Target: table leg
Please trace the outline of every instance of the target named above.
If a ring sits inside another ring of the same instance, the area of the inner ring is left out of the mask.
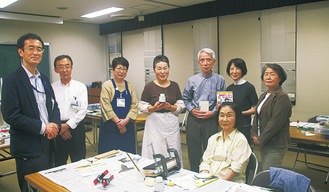
[[[29,182],[27,182],[28,191],[31,192],[35,192],[34,188],[31,186]]]
[[[137,150],[138,141],[137,140],[137,127],[136,123],[134,123],[134,127],[135,137],[135,147],[136,155],[138,153]]]
[[[93,139],[93,144],[96,144],[98,141],[98,136],[97,138],[98,132],[97,120],[93,118],[92,121],[93,127],[92,125]]]

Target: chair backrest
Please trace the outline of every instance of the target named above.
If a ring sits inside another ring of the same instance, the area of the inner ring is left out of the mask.
[[[251,185],[254,185],[262,187],[269,187],[270,183],[270,170],[264,170],[266,171],[262,171],[257,174],[254,178],[251,183]]]
[[[251,182],[255,177],[257,173],[258,169],[258,160],[256,156],[252,151],[249,159],[249,162],[246,169],[246,183],[248,184],[252,183]]]
[[[317,116],[315,116],[308,119],[309,124],[310,123],[318,123],[317,119],[316,121]]]
[[[275,191],[284,191],[284,189],[280,187],[281,188],[274,187],[270,187],[271,181],[270,170],[266,170],[257,174],[251,183],[251,185],[273,189],[275,189]],[[310,192],[314,192],[315,190],[310,184],[308,190]],[[288,186],[284,186],[285,189]]]

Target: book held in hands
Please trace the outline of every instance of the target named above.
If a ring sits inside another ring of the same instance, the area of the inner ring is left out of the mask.
[[[217,94],[217,104],[220,104],[224,102],[233,102],[233,92],[231,91],[218,91]]]

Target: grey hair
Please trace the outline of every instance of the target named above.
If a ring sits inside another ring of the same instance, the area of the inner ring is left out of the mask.
[[[200,59],[200,55],[203,51],[204,52],[211,55],[214,62],[215,59],[216,61],[216,55],[214,51],[212,49],[208,48],[202,48],[198,53],[198,61]]]

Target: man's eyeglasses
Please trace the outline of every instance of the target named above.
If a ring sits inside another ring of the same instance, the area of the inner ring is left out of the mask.
[[[61,70],[65,69],[68,70],[72,68],[72,66],[68,65],[63,66],[65,65],[61,65],[55,68],[59,68],[57,69]]]
[[[34,53],[36,51],[38,53],[43,53],[44,51],[44,49],[40,47],[28,46],[28,47],[23,50],[25,50],[31,53]]]
[[[127,68],[124,68],[118,67],[116,68],[115,69],[115,70],[120,71],[127,72]]]

